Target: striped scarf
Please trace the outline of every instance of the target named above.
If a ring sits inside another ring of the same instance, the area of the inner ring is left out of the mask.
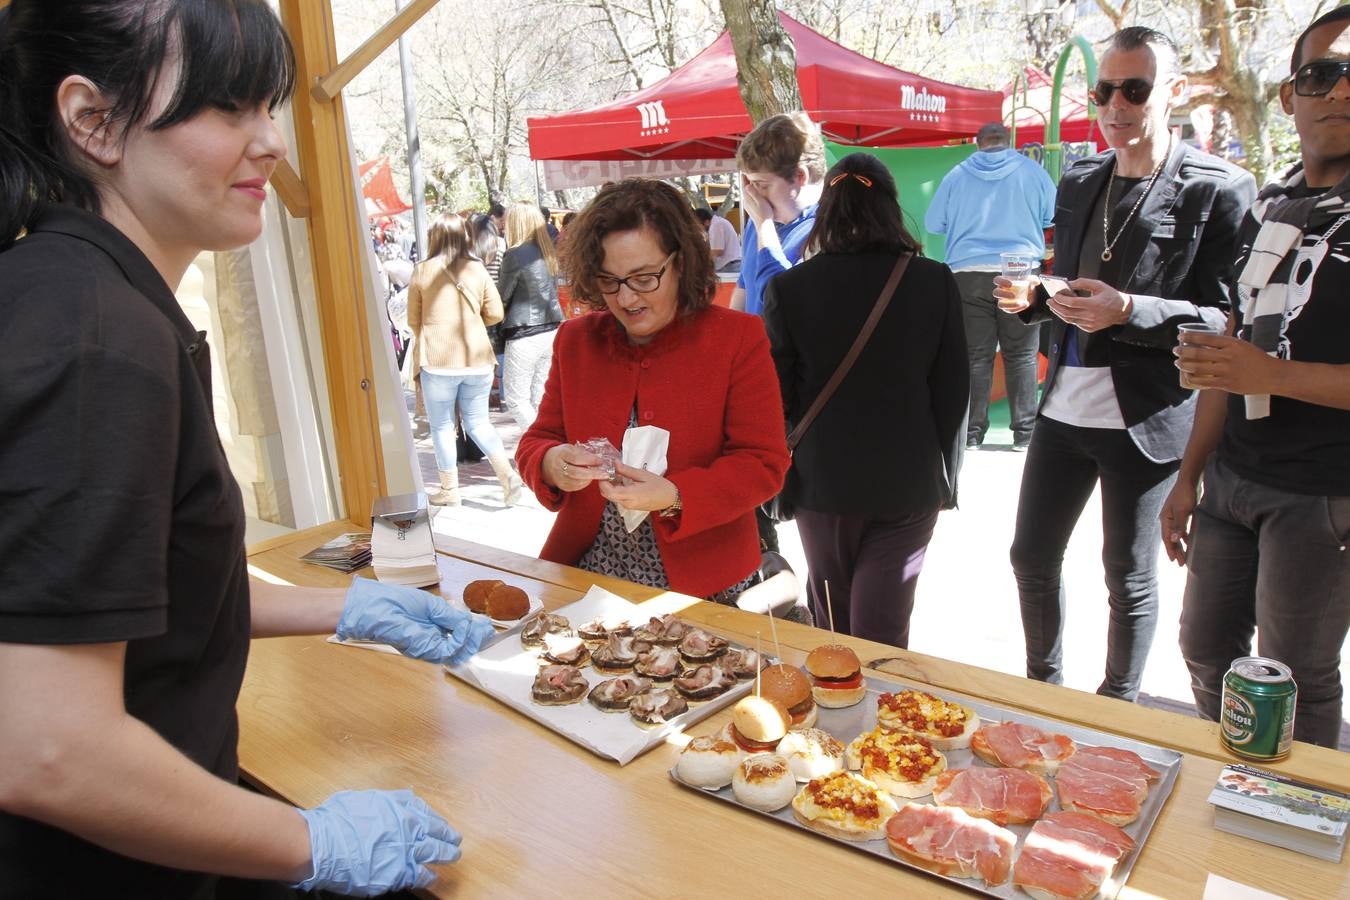
[[[1263,188],[1251,210],[1260,227],[1238,282],[1246,290],[1246,301],[1242,310],[1243,324],[1250,329],[1250,342],[1272,356],[1277,355],[1289,296],[1288,287],[1305,233],[1324,228],[1343,215],[1350,214],[1350,175],[1319,196],[1297,197],[1293,195],[1304,185],[1304,170],[1300,164],[1283,180]],[[1249,420],[1267,417],[1270,413],[1270,394],[1245,395],[1246,416]]]

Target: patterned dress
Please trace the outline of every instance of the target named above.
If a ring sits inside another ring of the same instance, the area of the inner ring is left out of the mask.
[[[668,589],[670,585],[660,553],[651,519],[657,513],[653,512],[632,532],[628,531],[618,506],[611,502],[605,505],[598,533],[594,542],[577,564],[582,569],[627,580],[647,586]],[[742,581],[706,598],[711,601],[733,606],[738,595],[760,580],[758,570]],[[635,410],[630,414],[629,427],[637,427],[637,415]]]

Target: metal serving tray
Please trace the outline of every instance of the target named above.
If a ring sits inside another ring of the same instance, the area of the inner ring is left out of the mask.
[[[1137,821],[1122,829],[1136,841],[1135,849],[1120,862],[1112,876],[1104,883],[1099,896],[1113,900],[1125,882],[1178,776],[1182,755],[1176,751],[1015,710],[937,690],[910,681],[864,677],[867,693],[859,704],[843,709],[820,708],[817,727],[829,732],[846,745],[859,734],[876,727],[877,697],[880,693],[912,688],[974,708],[983,723],[1012,721],[1067,735],[1079,745],[1113,747],[1133,751],[1162,774],[1151,788]],[[1008,882],[997,886],[988,886],[980,878],[966,879],[937,875],[894,856],[884,839],[864,842],[846,841],[816,832],[797,822],[789,805],[774,813],[765,813],[738,803],[730,786],[714,792],[682,782],[673,766],[669,771],[670,778],[682,786],[730,804],[751,813],[772,818],[825,840],[830,840],[870,853],[892,864],[909,868],[959,887],[995,897],[1013,898],[1029,896]],[[949,768],[989,767],[968,749],[945,751]],[[1034,823],[1004,826],[1018,837],[1017,854]],[[1060,811],[1057,792],[1046,812]],[[909,802],[933,804],[932,795]]]

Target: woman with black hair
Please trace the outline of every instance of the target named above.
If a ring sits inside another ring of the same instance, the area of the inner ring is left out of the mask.
[[[920,246],[905,227],[893,177],[880,161],[866,153],[843,157],[828,174],[807,247],[812,258],[770,280],[765,293],[763,316],[778,374],[789,429],[801,420],[852,346],[902,254],[911,258],[872,334],[838,387],[798,442],[781,496],[793,506],[809,569],[808,589],[817,623],[827,621],[825,582],[829,583],[834,625],[839,632],[906,648],[917,580],[939,510],[955,507],[969,390],[969,378],[959,293],[947,266],[919,256]]]
[[[492,625],[424,592],[357,579],[348,590],[317,590],[253,583],[247,578],[242,501],[213,426],[208,345],[175,301],[173,290],[199,252],[245,246],[260,235],[266,183],[287,148],[270,116],[292,93],[296,69],[289,41],[265,0],[16,0],[0,13],[0,417],[0,793],[0,897],[267,897],[294,886],[366,894],[431,883],[429,864],[457,860],[459,835],[411,791],[344,791],[308,811],[238,788],[235,709],[251,637],[329,633],[391,642],[409,655],[440,663],[475,652]]]

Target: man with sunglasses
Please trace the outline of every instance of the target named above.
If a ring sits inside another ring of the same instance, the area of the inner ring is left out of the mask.
[[[1062,630],[1066,601],[1061,568],[1067,543],[1094,488],[1101,483],[1103,558],[1110,608],[1105,674],[1097,693],[1130,700],[1136,697],[1157,622],[1158,511],[1173,483],[1192,423],[1196,392],[1180,387],[1171,351],[1181,322],[1224,322],[1233,272],[1232,250],[1241,218],[1255,196],[1254,179],[1239,168],[1173,139],[1168,126],[1170,110],[1186,93],[1174,42],[1155,30],[1138,26],[1121,30],[1109,39],[1091,95],[1109,151],[1070,166],[1058,187],[1055,217],[1055,275],[1068,279],[1067,289],[1028,291],[1020,314],[1026,322],[1050,321],[1052,357],[1024,471],[1011,558],[1019,590],[1030,678],[1062,683]],[[999,278],[995,297],[1016,302],[1008,281]]]
[[[1283,110],[1292,116],[1301,141],[1301,162],[1280,182],[1267,186],[1243,223],[1237,253],[1239,274],[1227,335],[1189,337],[1177,350],[1178,366],[1202,389],[1194,427],[1177,483],[1160,514],[1165,547],[1170,558],[1189,567],[1179,637],[1200,714],[1211,720],[1219,717],[1222,679],[1232,659],[1250,654],[1253,629],[1259,634],[1259,653],[1289,664],[1298,687],[1294,737],[1336,748],[1341,730],[1340,652],[1350,625],[1350,327],[1350,7],[1339,7],[1316,20],[1296,41],[1289,79],[1279,89]],[[1204,492],[1197,508],[1197,486],[1203,476]]]

